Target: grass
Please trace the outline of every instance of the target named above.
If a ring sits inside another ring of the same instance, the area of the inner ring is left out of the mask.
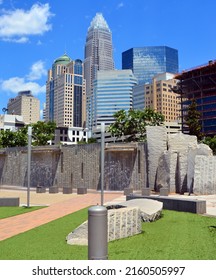
[[[123,239],[110,242],[108,246],[108,255],[110,260],[204,260],[216,260],[216,217],[209,217],[188,213],[164,210],[162,218],[152,223],[143,223],[142,227],[143,231],[141,234]],[[84,209],[72,214],[71,214],[29,231],[0,242],[0,259],[3,260],[55,260],[87,260],[88,252],[87,246],[67,245],[65,238],[70,232],[87,219],[88,209]]]
[[[10,207],[6,206],[8,207],[0,207],[0,219],[2,219],[18,215],[33,211],[43,208],[44,207],[39,206],[29,207],[21,206],[23,207]]]

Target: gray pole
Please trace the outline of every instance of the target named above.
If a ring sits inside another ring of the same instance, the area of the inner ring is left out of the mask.
[[[103,206],[104,198],[104,138],[105,128],[105,124],[103,123],[101,123],[101,206]]]
[[[28,151],[27,168],[27,206],[29,209],[30,205],[30,180],[31,164],[31,144],[32,132],[32,128],[30,125],[28,128]]]

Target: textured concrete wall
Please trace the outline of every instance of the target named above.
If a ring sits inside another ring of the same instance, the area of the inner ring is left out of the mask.
[[[31,166],[31,187],[35,187],[40,186],[45,187],[58,186],[59,188],[68,187],[76,188],[83,187],[90,189],[100,189],[100,144],[92,144],[88,145],[75,145],[58,147],[58,146],[32,147]],[[139,144],[133,152],[116,152],[111,164],[109,162],[109,155],[105,160],[105,183],[109,180],[109,184],[105,185],[105,189],[110,190],[118,190],[126,187],[131,186],[136,190],[141,189],[146,183],[146,163],[145,144]],[[0,182],[5,185],[20,186],[27,186],[27,148],[12,148],[0,150]],[[106,169],[106,166],[114,167],[115,173],[112,177],[111,171]],[[115,170],[117,165],[119,169]]]
[[[214,156],[197,155],[195,158],[194,180],[194,184],[193,191],[196,194],[208,195],[211,194],[216,194],[216,157]]]

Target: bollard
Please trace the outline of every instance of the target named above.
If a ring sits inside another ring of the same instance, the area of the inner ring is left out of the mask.
[[[108,246],[107,225],[107,209],[106,207],[97,205],[98,206],[92,206],[88,211],[88,259],[91,260],[107,260],[108,256]]]

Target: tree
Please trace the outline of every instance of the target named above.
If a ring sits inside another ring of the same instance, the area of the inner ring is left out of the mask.
[[[189,130],[189,134],[197,136],[197,139],[200,140],[203,138],[203,134],[201,131],[202,128],[200,122],[200,117],[201,115],[199,111],[197,111],[197,105],[195,100],[192,100],[191,104],[188,107],[187,114],[184,119],[185,119],[186,125],[188,126]]]
[[[54,122],[49,121],[49,122],[38,121],[37,123],[31,125],[32,127],[32,140],[33,138],[32,145],[35,146],[40,146],[47,145],[48,143],[48,141],[53,140],[55,135],[56,123]]]
[[[23,129],[21,128],[20,130],[13,132],[15,131],[7,130],[3,131],[3,129],[0,133],[0,147],[4,148],[9,147],[26,146],[28,141],[27,139],[27,135],[25,134]]]
[[[40,121],[36,122],[38,123],[32,124],[31,123],[32,129],[32,145],[35,146],[40,146],[47,145],[49,140],[53,140],[56,126],[57,125],[53,122],[47,122],[47,123]],[[10,147],[27,146],[28,142],[28,136],[27,132],[30,125],[28,125],[24,127],[19,129],[19,130],[14,132],[9,130],[1,131],[0,134],[0,147]]]
[[[112,136],[114,136],[118,138],[124,137],[126,142],[135,141],[144,141],[146,137],[146,126],[149,125],[160,125],[164,120],[164,116],[160,113],[157,112],[152,109],[148,108],[147,108],[143,110],[138,110],[132,109],[127,112],[125,110],[121,110],[117,112],[114,114],[115,122],[108,127],[108,132],[110,132]]]
[[[205,137],[203,141],[201,142],[209,146],[212,150],[214,155],[216,155],[216,136],[212,137],[208,136],[209,137]]]

